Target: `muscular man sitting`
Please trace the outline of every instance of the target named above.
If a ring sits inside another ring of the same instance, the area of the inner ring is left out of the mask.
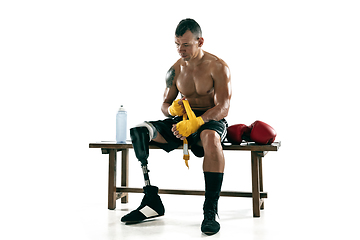
[[[168,71],[166,77],[166,88],[164,94],[164,99],[161,109],[166,118],[165,120],[145,122],[130,130],[132,140],[137,158],[141,161],[145,179],[144,196],[140,207],[124,216],[121,221],[127,223],[135,223],[151,218],[164,215],[164,207],[158,194],[158,188],[150,184],[147,167],[147,158],[149,154],[148,146],[150,142],[169,152],[183,144],[182,140],[187,139],[193,153],[198,157],[203,157],[203,169],[205,181],[205,201],[203,206],[204,218],[201,227],[202,232],[209,235],[217,233],[221,227],[215,218],[217,214],[217,206],[222,184],[225,161],[221,143],[226,135],[227,124],[224,118],[228,113],[230,105],[231,93],[230,73],[227,64],[221,59],[201,49],[204,43],[200,26],[194,19],[184,19],[178,25],[175,32],[175,42],[177,50],[181,57]],[[195,116],[192,121],[183,119],[182,115],[186,112],[183,102],[186,98]],[[181,99],[176,99],[180,92]]]

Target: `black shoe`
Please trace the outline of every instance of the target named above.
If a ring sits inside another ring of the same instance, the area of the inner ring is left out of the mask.
[[[144,190],[145,196],[144,196],[140,206],[135,210],[126,215],[121,218],[121,222],[123,222],[127,224],[132,224],[141,222],[147,219],[155,218],[156,217],[163,216],[165,211],[164,207],[160,198],[158,194],[158,188],[154,186],[147,186],[143,188]]]
[[[217,233],[220,229],[220,224],[215,220],[217,213],[217,199],[215,200],[206,199],[204,205],[203,209],[204,211],[204,219],[201,225],[201,230],[204,234],[208,235],[212,235]]]

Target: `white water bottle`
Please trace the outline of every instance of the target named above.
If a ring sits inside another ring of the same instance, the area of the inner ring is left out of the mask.
[[[118,111],[116,117],[116,142],[119,143],[126,143],[127,131],[127,113],[124,108],[122,104]]]

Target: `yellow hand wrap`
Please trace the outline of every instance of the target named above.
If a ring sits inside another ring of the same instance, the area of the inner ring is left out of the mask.
[[[197,117],[191,109],[191,108],[187,100],[183,100],[183,104],[187,113],[183,115],[183,121],[179,122],[176,126],[177,131],[182,135],[186,137],[187,137],[198,130],[204,123],[203,119],[201,117]],[[183,139],[183,151],[184,153],[183,158],[185,161],[186,166],[189,168],[188,161],[190,157],[188,150],[188,143],[187,139]],[[189,117],[189,120],[187,120],[187,117]]]
[[[179,99],[175,100],[174,100],[172,104],[169,108],[168,110],[169,110],[170,115],[175,116],[182,116],[184,115],[183,108],[178,102],[181,100]]]
[[[183,116],[183,121],[179,122],[176,127],[180,134],[186,137],[187,137],[198,130],[200,126],[204,124],[204,122],[202,118],[201,117],[197,117],[191,109],[191,108],[187,100],[182,101],[186,111],[186,113],[183,112],[183,107],[178,103],[180,99],[176,99],[178,100],[173,101],[172,105],[169,108],[169,113],[173,116]],[[188,143],[187,139],[183,139],[183,158],[185,161],[186,166],[189,168],[188,161],[190,157],[188,149]],[[189,116],[189,120],[187,120],[188,115]]]
[[[188,161],[190,158],[188,147],[188,142],[186,138],[183,141],[183,159],[185,160],[185,164],[188,168],[189,169]],[[186,115],[187,114],[183,115],[183,117],[186,121]]]
[[[189,120],[184,120],[176,124],[176,130],[183,136],[187,137],[193,133],[195,133],[200,127],[200,126],[204,124],[202,117],[197,117],[191,109],[189,104],[187,100],[183,100],[183,104],[187,113]]]

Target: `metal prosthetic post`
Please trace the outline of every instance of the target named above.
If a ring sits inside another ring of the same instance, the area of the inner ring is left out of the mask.
[[[142,165],[141,168],[142,166],[143,176],[144,176],[145,186],[150,186],[150,184],[151,186],[149,177],[148,172],[151,170],[148,170],[147,165]]]
[[[145,127],[136,127],[130,129],[130,135],[135,153],[136,156],[141,163],[141,165],[144,177],[145,182],[145,186],[149,186],[150,182],[149,175],[148,176],[149,171],[147,167],[148,161],[147,161],[149,154],[149,142],[150,138],[148,129]]]

